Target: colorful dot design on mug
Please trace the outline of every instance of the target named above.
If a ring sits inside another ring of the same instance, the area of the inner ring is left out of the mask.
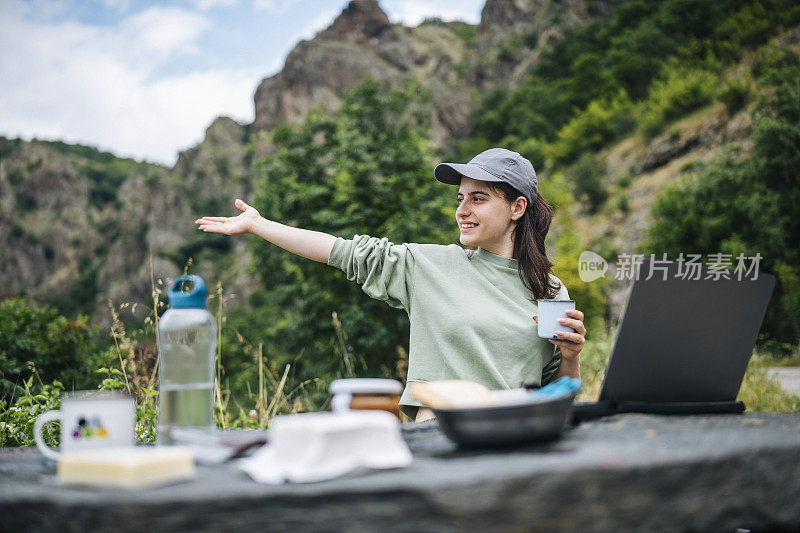
[[[108,430],[103,424],[99,417],[90,418],[81,416],[78,420],[78,425],[72,429],[72,435],[73,439],[90,438],[106,438],[108,435]]]

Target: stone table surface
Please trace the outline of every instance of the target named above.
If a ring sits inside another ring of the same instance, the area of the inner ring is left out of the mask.
[[[612,416],[569,428],[559,441],[498,450],[459,450],[440,433],[435,422],[404,425],[403,433],[414,455],[414,462],[405,469],[371,472],[313,484],[262,485],[254,482],[231,464],[199,467],[196,479],[173,485],[133,490],[58,486],[54,466],[32,448],[0,450],[0,531],[530,531],[737,531],[800,531],[800,414],[747,413],[739,415],[687,416],[676,417],[630,414]]]

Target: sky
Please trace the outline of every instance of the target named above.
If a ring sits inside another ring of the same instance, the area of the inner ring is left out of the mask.
[[[244,124],[253,121],[253,93],[262,79],[277,73],[294,45],[328,26],[347,4],[347,0],[0,0],[0,136],[35,138],[86,144],[126,157],[173,165],[179,151],[200,143],[209,124],[216,116],[227,115]],[[484,0],[379,0],[390,20],[413,27],[429,16],[478,24]]]

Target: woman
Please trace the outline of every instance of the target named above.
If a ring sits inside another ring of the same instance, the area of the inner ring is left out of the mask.
[[[531,162],[515,152],[495,147],[480,154],[466,164],[441,163],[434,169],[435,178],[444,183],[458,185],[456,218],[460,231],[460,242],[477,250],[467,250],[457,245],[394,244],[386,240],[359,234],[348,240],[315,231],[294,228],[262,218],[254,208],[237,199],[234,205],[243,212],[235,217],[204,217],[196,221],[202,231],[232,235],[252,233],[293,253],[340,268],[370,296],[407,311],[410,321],[408,382],[447,379],[466,379],[497,389],[517,387],[524,383],[543,384],[563,375],[579,377],[579,354],[586,339],[582,312],[573,309],[561,323],[576,332],[558,332],[559,340],[539,338],[531,317],[537,313],[536,298],[568,299],[567,289],[550,271],[552,264],[546,256],[544,242],[553,215],[550,208],[538,192],[538,181]],[[403,411],[418,422],[432,417],[432,412],[412,397],[407,386],[400,400]]]

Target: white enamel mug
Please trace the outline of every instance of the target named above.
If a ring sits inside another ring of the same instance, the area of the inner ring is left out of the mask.
[[[135,405],[132,396],[116,391],[77,391],[70,393],[65,393],[62,399],[61,409],[48,411],[39,416],[34,425],[33,435],[37,446],[44,456],[57,461],[60,453],[91,449],[134,445]],[[57,420],[61,421],[61,445],[59,450],[49,447],[43,439],[42,432],[45,424]]]
[[[575,300],[561,300],[541,299],[537,300],[538,310],[538,336],[543,338],[554,339],[559,339],[555,332],[557,331],[574,332],[573,328],[563,325],[558,322],[558,318],[570,318],[566,313],[567,310],[575,309]]]

